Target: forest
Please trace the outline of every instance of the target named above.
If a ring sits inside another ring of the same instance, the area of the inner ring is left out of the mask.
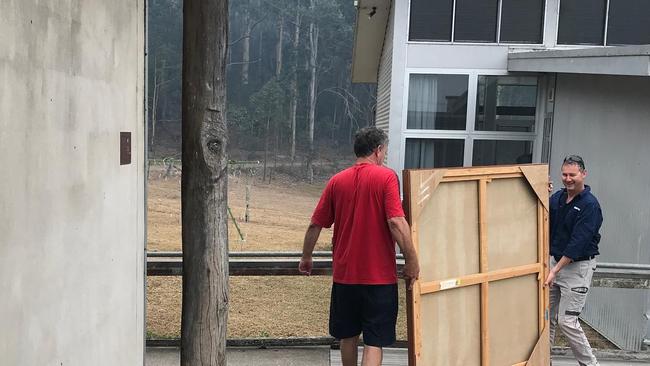
[[[353,134],[358,128],[370,125],[374,117],[376,85],[372,84],[352,84],[350,75],[355,18],[354,2],[347,0],[234,0],[229,3],[229,30],[227,74],[227,119],[229,136],[228,151],[231,160],[247,161],[268,159],[305,167],[307,176],[313,175],[311,165],[313,161],[337,159],[340,155],[351,155],[350,141]],[[150,0],[148,14],[148,142],[150,159],[181,158],[181,105],[183,0]]]

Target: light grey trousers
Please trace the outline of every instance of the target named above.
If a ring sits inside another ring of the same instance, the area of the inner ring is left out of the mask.
[[[591,347],[577,319],[584,307],[594,271],[596,267],[596,259],[577,262],[573,262],[563,267],[556,276],[555,282],[550,288],[550,342],[553,346],[556,329],[560,329],[564,335],[575,357],[580,365],[589,366],[594,366],[598,364]],[[551,256],[550,261],[550,269],[556,265],[557,261]]]

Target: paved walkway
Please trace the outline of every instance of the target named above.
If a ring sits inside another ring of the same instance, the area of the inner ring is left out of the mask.
[[[268,349],[246,348],[228,348],[227,353],[228,365],[235,366],[330,366],[330,348],[325,346],[323,347],[305,347]],[[146,366],[176,366],[180,365],[180,352],[178,348],[159,348],[147,348],[146,361]]]
[[[227,350],[228,366],[337,366],[341,365],[339,350],[332,350],[328,347],[291,347],[264,349],[250,348],[233,348]],[[178,366],[180,354],[178,348],[147,348],[146,361],[146,366]],[[383,366],[407,366],[407,354],[405,349],[386,349]],[[601,366],[633,366],[650,365],[648,362],[621,361],[615,361],[599,360]],[[567,357],[557,357],[553,357],[553,366],[576,366],[577,362]]]

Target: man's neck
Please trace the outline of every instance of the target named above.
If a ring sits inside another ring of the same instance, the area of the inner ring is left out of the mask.
[[[567,203],[573,200],[573,198],[574,198],[585,190],[585,186],[583,185],[579,188],[577,188],[573,190],[568,190],[567,188],[567,199],[566,201]]]
[[[356,163],[357,164],[366,163],[376,165],[378,165],[375,159],[371,156],[367,157],[361,157],[357,158]]]

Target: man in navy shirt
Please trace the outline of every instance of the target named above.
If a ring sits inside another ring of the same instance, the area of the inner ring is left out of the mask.
[[[553,194],[550,198],[550,255],[551,269],[545,284],[550,287],[550,340],[553,345],[556,328],[560,328],[580,365],[591,366],[598,365],[588,341],[580,325],[578,318],[584,306],[596,265],[595,257],[599,254],[598,247],[601,238],[599,231],[603,220],[600,206],[598,201],[584,181],[587,174],[583,159],[576,155],[569,155],[564,159],[561,170],[562,180],[565,188]]]

